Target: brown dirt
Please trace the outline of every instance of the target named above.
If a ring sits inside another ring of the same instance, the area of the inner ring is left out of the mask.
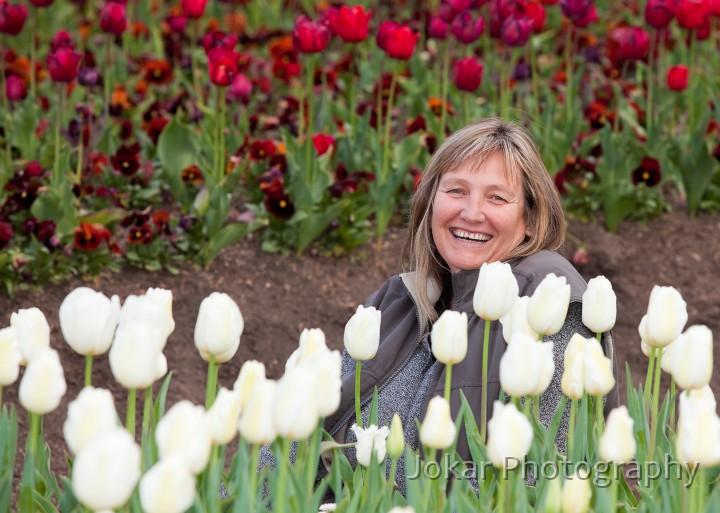
[[[353,312],[385,279],[399,270],[398,258],[402,229],[396,226],[388,232],[380,250],[368,245],[349,258],[338,259],[310,252],[300,257],[271,255],[261,252],[258,239],[250,238],[223,252],[208,270],[184,266],[178,276],[163,272],[153,274],[130,268],[118,274],[105,273],[97,281],[89,283],[74,279],[36,291],[20,293],[14,298],[0,297],[0,326],[8,325],[11,312],[36,305],[44,312],[51,327],[51,346],[58,350],[64,367],[68,390],[60,407],[46,416],[44,423],[45,434],[52,450],[52,466],[60,473],[67,473],[65,454],[67,449],[61,433],[68,403],[82,388],[84,360],[67,346],[62,338],[57,313],[64,296],[75,287],[85,285],[122,298],[143,292],[149,287],[162,287],[173,291],[173,313],[177,325],[164,351],[173,374],[168,397],[169,405],[183,397],[201,405],[204,399],[206,365],[193,346],[193,328],[200,302],[213,291],[228,292],[238,303],[246,321],[238,355],[220,368],[219,379],[221,385],[231,387],[243,362],[251,358],[264,362],[270,377],[278,377],[303,328],[320,327],[326,333],[329,347],[341,348],[344,325]],[[720,276],[720,215],[703,215],[690,219],[682,212],[673,212],[647,225],[624,223],[616,234],[607,233],[601,225],[570,222],[569,229],[571,236],[562,252],[569,257],[578,246],[577,238],[586,246],[591,261],[577,268],[587,280],[601,273],[611,280],[618,298],[618,320],[615,330],[621,385],[625,383],[624,362],[630,365],[635,385],[644,380],[646,361],[640,350],[637,326],[646,309],[650,291],[655,284],[676,286],[688,303],[689,324],[706,324],[715,332],[715,353],[720,340]],[[105,355],[96,359],[92,384],[109,388],[115,395],[118,412],[125,415],[125,391],[115,383]],[[21,453],[28,430],[26,414],[19,409]],[[4,390],[4,403],[17,404],[17,384]],[[720,374],[713,377],[713,390],[720,393]],[[21,465],[16,465],[18,480]]]

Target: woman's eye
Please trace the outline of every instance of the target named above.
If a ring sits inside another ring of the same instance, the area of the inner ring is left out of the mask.
[[[496,202],[501,202],[503,203],[507,201],[502,197],[497,195],[493,195],[492,197],[491,195],[491,199]]]
[[[462,194],[462,190],[458,188],[453,188],[446,191],[447,193],[456,195],[461,194]]]

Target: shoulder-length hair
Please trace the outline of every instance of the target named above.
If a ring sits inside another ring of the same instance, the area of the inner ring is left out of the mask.
[[[431,227],[433,203],[440,179],[447,172],[456,169],[463,164],[470,163],[473,169],[478,169],[491,157],[499,153],[504,161],[504,173],[511,179],[521,178],[524,194],[524,217],[528,235],[504,260],[509,260],[527,256],[544,249],[558,249],[564,240],[565,220],[559,193],[544,164],[537,148],[526,131],[517,124],[497,118],[488,118],[468,125],[452,134],[436,151],[425,169],[420,183],[410,203],[409,219],[402,249],[402,264],[405,271],[416,271],[419,299],[418,308],[420,315],[433,322],[438,316],[428,297],[426,284],[428,279],[432,279],[440,286],[450,275],[449,267],[439,253],[432,238]]]

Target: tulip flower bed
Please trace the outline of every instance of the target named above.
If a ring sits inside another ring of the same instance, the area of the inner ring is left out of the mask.
[[[424,164],[446,134],[472,120],[489,115],[509,116],[528,124],[565,199],[569,215],[585,219],[600,218],[613,231],[623,219],[645,220],[668,210],[668,197],[679,197],[690,214],[720,206],[720,131],[715,96],[719,77],[707,71],[718,67],[717,1],[705,0],[648,0],[640,4],[615,1],[441,0],[422,10],[418,1],[323,7],[304,2],[212,2],[185,0],[179,4],[65,1],[0,1],[0,163],[0,277],[6,289],[58,280],[69,274],[94,275],[102,268],[131,264],[151,270],[176,269],[179,259],[208,264],[221,249],[257,231],[266,251],[303,251],[314,242],[333,254],[348,252],[371,238],[379,240],[421,177]]]

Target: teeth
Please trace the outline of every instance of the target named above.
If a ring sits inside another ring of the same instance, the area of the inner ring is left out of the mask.
[[[472,240],[481,241],[486,241],[492,238],[488,235],[485,235],[476,233],[472,233],[457,229],[452,229],[453,234],[458,237]]]

